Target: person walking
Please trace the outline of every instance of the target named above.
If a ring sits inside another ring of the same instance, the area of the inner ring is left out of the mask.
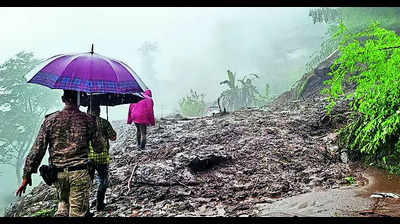
[[[144,150],[146,144],[147,126],[151,125],[155,126],[154,111],[153,109],[154,103],[152,99],[152,94],[150,89],[143,92],[144,99],[140,100],[137,104],[130,104],[128,115],[127,124],[132,124],[132,121],[135,125],[137,130],[137,144],[138,148]]]
[[[37,172],[39,166],[48,148],[49,154],[49,164],[54,165],[57,176],[54,184],[57,190],[59,203],[55,216],[89,216],[89,196],[90,178],[88,172],[88,165],[89,143],[90,141],[95,152],[101,152],[104,148],[104,140],[101,136],[97,136],[97,127],[95,119],[83,112],[79,111],[77,100],[77,91],[65,90],[61,98],[65,105],[63,110],[46,115],[35,141],[29,153],[26,158],[23,173],[23,178],[22,183],[16,191],[16,195],[20,196],[24,193],[28,185],[32,185],[31,175]]]
[[[96,153],[90,145],[89,159],[93,161],[94,169],[91,170],[90,176],[93,177],[95,171],[97,171],[96,180],[98,187],[96,197],[96,210],[101,211],[105,209],[106,204],[104,203],[105,195],[109,182],[109,174],[108,174],[110,158],[109,153],[110,146],[109,144],[109,140],[114,141],[116,140],[116,133],[109,121],[100,117],[100,106],[95,104],[92,108],[88,107],[88,113],[95,118],[97,125],[98,131],[102,136],[105,140],[105,146],[102,152]]]

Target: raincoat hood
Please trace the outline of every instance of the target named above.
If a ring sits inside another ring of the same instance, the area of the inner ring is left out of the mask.
[[[144,94],[150,97],[152,97],[152,94],[150,89],[146,90],[145,89]]]
[[[149,125],[155,125],[154,112],[153,108],[154,104],[152,97],[152,94],[150,90],[146,90],[143,94],[144,95],[144,99],[140,100],[139,102],[135,104],[131,104],[129,108],[128,117],[127,123],[130,124],[133,122],[138,124]]]

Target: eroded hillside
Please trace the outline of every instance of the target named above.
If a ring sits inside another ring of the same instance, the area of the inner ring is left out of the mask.
[[[95,216],[181,216],[218,215],[229,216],[248,215],[257,216],[259,211],[256,204],[265,203],[311,191],[313,187],[328,188],[336,188],[345,183],[344,178],[350,171],[348,165],[342,161],[336,142],[334,128],[341,123],[335,120],[336,115],[342,115],[344,106],[338,106],[329,118],[323,111],[324,102],[322,97],[280,104],[276,104],[260,109],[250,108],[228,114],[192,119],[186,119],[178,116],[160,119],[148,132],[148,147],[143,151],[136,149],[136,130],[134,126],[128,125],[123,121],[112,123],[118,134],[118,140],[111,145],[110,186],[107,192],[108,211],[99,213],[92,210]],[[7,212],[7,216],[29,216],[41,210],[56,208],[55,189],[42,183],[12,205]],[[90,200],[94,201],[94,191]]]

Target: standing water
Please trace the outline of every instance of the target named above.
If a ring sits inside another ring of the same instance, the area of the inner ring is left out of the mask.
[[[360,178],[356,178],[356,184],[341,187],[336,189],[320,190],[316,188],[311,192],[283,199],[270,204],[258,204],[259,211],[258,216],[400,216],[400,199],[387,197],[375,198],[370,198],[373,193],[389,193],[400,194],[400,176],[396,176],[379,169],[370,167],[360,172]]]

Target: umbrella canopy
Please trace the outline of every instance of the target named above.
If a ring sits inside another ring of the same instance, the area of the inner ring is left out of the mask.
[[[126,94],[103,93],[97,93],[91,94],[81,93],[80,105],[85,106],[89,106],[91,100],[92,104],[92,105],[109,106],[113,106],[125,104],[136,103],[145,98],[140,93]]]
[[[29,80],[28,83],[34,83],[46,86],[53,89],[57,89],[72,90],[89,93],[114,93],[119,94],[143,92],[147,87],[136,73],[127,65],[123,62],[94,53],[92,48],[91,52],[76,54],[62,54],[54,56],[42,62],[25,76]]]

